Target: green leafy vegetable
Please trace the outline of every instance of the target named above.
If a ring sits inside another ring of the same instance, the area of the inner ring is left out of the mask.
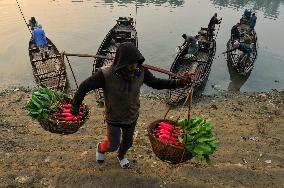
[[[33,93],[30,100],[26,105],[27,115],[31,116],[32,118],[39,119],[44,119],[48,118],[49,115],[57,111],[59,108],[60,101],[62,101],[64,97],[64,95],[63,93],[58,91],[54,91],[48,88],[41,88],[40,90]]]
[[[213,136],[212,129],[213,128],[212,123],[208,120],[202,117],[194,117],[189,120],[185,119],[179,119],[177,122],[178,125],[182,127],[184,134],[180,137],[178,138],[179,142],[185,143],[185,147],[188,152],[192,153],[197,160],[206,160],[207,164],[211,164],[211,160],[210,160],[209,156],[212,155],[219,145],[219,143],[215,137]]]

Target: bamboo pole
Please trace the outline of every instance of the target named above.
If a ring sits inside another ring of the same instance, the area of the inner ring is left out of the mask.
[[[97,55],[85,54],[79,54],[65,53],[64,51],[64,55],[69,56],[85,57],[99,58],[113,60],[111,59],[115,59],[112,57],[105,56],[101,55]]]
[[[142,66],[147,69],[155,71],[166,74],[170,76],[185,80],[189,80],[183,76],[179,75],[164,69],[154,66],[146,64],[143,64]],[[113,60],[115,58],[106,56],[100,55],[83,54],[79,54],[67,53],[63,52],[64,55],[69,56],[86,57],[98,58],[105,59]]]

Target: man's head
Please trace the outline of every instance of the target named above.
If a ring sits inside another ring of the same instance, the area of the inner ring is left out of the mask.
[[[35,17],[31,17],[31,21],[35,22],[35,20],[36,22]]]
[[[216,14],[215,12],[214,17],[217,17],[217,13]]]
[[[42,28],[42,25],[40,24],[39,23],[38,28]]]
[[[145,59],[135,45],[131,42],[124,42],[126,43],[121,43],[116,52],[115,59],[113,65],[114,72],[115,71],[123,72],[124,74],[133,75],[138,68],[140,66],[141,66]]]
[[[255,13],[252,13],[252,16],[255,16]]]
[[[182,38],[186,39],[187,38],[186,34],[182,34]]]
[[[121,70],[129,76],[132,77],[134,76],[135,72],[137,72],[138,68],[139,68],[139,64],[138,63],[134,63],[134,64],[127,65],[127,66],[121,69]]]

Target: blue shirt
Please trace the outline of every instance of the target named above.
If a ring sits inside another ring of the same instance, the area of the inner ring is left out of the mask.
[[[252,53],[252,49],[250,44],[242,43],[241,43],[239,47],[239,48],[243,53],[248,54]]]
[[[256,16],[252,16],[250,19],[250,27],[253,28],[255,27],[257,18]]]
[[[38,47],[42,47],[42,46],[47,44],[48,43],[46,38],[44,30],[42,28],[36,27],[33,32],[33,39],[37,45]]]

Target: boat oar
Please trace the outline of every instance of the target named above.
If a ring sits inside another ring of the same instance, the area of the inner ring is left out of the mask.
[[[189,80],[187,78],[181,75],[176,74],[167,70],[154,66],[145,64],[141,65],[145,68],[158,72],[166,74],[170,76],[185,80]],[[86,57],[98,58],[112,60],[115,58],[112,57],[100,55],[83,54],[77,54],[67,53],[63,52],[63,53],[65,56],[69,56]]]

